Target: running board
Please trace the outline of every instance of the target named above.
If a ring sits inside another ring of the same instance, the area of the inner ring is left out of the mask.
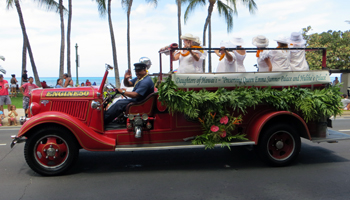
[[[325,138],[315,137],[311,138],[311,141],[315,142],[313,143],[327,142],[331,143],[336,142],[340,140],[350,140],[350,135],[336,131],[328,129],[327,132],[327,136]]]
[[[137,151],[156,150],[161,150],[180,149],[188,149],[201,148],[205,148],[205,145],[194,145],[190,142],[179,142],[177,143],[164,143],[150,144],[130,145],[117,145],[115,149],[115,151]],[[229,143],[229,146],[240,146],[251,145],[255,145],[255,141],[241,141],[243,142],[239,142]],[[216,144],[215,147],[220,147],[223,145],[219,144]]]

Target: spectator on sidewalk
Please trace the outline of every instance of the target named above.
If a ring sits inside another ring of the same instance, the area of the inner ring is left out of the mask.
[[[70,76],[66,73],[63,75],[63,79],[65,79],[64,86],[62,86],[66,88],[67,87],[73,87],[74,86],[73,81]]]
[[[24,70],[22,76],[22,85],[26,83],[28,83],[28,79],[27,70]]]
[[[0,126],[2,126],[2,121],[5,117],[5,116],[4,112],[0,110]]]
[[[344,94],[343,93],[341,101],[343,105],[343,110],[350,110],[350,99],[348,99],[348,95]]]
[[[0,111],[4,112],[3,105],[8,105],[8,110],[10,109],[9,107],[11,104],[11,100],[9,96],[9,91],[8,93],[9,86],[8,81],[7,81],[3,79],[3,76],[4,75],[0,74]]]
[[[10,75],[12,76],[11,81],[10,79],[11,86],[11,90],[10,97],[16,97],[17,95],[17,89],[16,91],[17,86],[17,82],[18,82],[15,76],[15,74]]]
[[[30,98],[31,92],[33,89],[38,88],[38,86],[34,84],[33,83],[33,77],[29,77],[29,83],[27,83],[21,86],[20,89],[20,90],[23,95],[23,109],[25,109],[25,116],[27,117],[29,105]]]
[[[8,114],[8,125],[11,126],[12,122],[16,127],[17,125],[17,121],[16,116],[17,118],[18,114],[16,110],[16,106],[14,105],[10,106],[11,108]]]
[[[335,77],[335,80],[334,80],[332,85],[334,86],[338,84],[339,82],[338,77]]]
[[[63,87],[62,84],[63,83],[62,79],[58,78],[60,79],[57,79],[57,82],[55,88],[62,88]]]
[[[87,86],[91,86],[91,82],[87,79],[85,85]]]

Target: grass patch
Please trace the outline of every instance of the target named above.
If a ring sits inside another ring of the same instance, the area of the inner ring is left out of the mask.
[[[19,94],[18,92],[17,97],[11,97],[11,105],[15,105],[17,109],[18,108],[23,108],[23,96],[20,92]],[[8,109],[7,107],[9,106],[5,105],[4,104],[4,109]]]

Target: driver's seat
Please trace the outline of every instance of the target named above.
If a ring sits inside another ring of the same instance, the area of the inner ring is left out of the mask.
[[[157,97],[157,92],[154,92],[147,96],[144,100],[137,102],[132,102],[127,105],[125,113],[126,115],[131,114],[135,114],[133,115],[140,114],[147,114],[148,116],[152,116],[153,114],[155,103],[155,101]]]

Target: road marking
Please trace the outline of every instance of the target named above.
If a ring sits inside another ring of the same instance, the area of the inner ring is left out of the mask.
[[[13,128],[11,129],[0,129],[0,131],[4,131],[3,130],[5,131],[14,130],[19,130],[21,128]]]
[[[6,146],[6,144],[0,144],[0,146]]]
[[[347,130],[338,130],[341,131],[350,131],[350,129],[345,129]]]

